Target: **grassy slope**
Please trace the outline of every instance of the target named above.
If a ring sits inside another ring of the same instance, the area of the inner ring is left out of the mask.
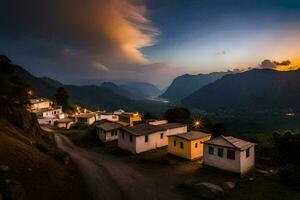
[[[43,153],[27,143],[27,139],[19,139],[25,137],[21,130],[6,122],[0,121],[0,163],[4,165],[8,165],[10,169],[8,177],[2,177],[2,179],[9,178],[21,182],[24,187],[26,195],[25,199],[31,200],[40,199],[46,200],[55,199],[71,199],[75,200],[84,199],[84,190],[79,178],[77,170],[72,164],[66,165],[63,164],[47,154]]]

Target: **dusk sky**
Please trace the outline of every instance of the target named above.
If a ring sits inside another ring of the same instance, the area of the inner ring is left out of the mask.
[[[35,75],[51,77],[65,83],[83,84],[106,80],[116,81],[121,80],[130,80],[147,81],[161,87],[167,86],[174,77],[181,74],[190,73],[194,74],[237,69],[246,69],[250,67],[265,67],[286,70],[298,68],[300,64],[300,0],[250,0],[148,0],[144,1],[132,0],[53,0],[46,1],[36,0],[3,0],[0,6],[0,53],[8,56],[16,63],[24,67]]]

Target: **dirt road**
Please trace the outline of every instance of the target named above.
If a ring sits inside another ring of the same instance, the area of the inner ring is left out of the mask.
[[[70,154],[70,155],[74,162],[78,165],[87,187],[87,189],[91,199],[101,199],[105,200],[107,199],[111,200],[118,199],[141,199],[145,200],[149,199],[168,199],[173,198],[172,192],[164,191],[162,193],[163,180],[158,186],[157,181],[153,181],[150,174],[148,176],[139,172],[126,164],[122,162],[104,155],[93,152],[91,152],[76,146],[66,137],[56,133],[55,138],[57,144],[60,149]]]

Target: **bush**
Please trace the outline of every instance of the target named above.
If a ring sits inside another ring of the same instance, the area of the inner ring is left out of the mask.
[[[83,130],[90,128],[89,127],[89,125],[87,123],[83,122],[78,122],[74,125],[74,129]]]
[[[287,185],[293,188],[295,188],[300,189],[300,167],[295,165],[289,164],[288,165],[281,167],[279,171],[279,175],[282,182]]]

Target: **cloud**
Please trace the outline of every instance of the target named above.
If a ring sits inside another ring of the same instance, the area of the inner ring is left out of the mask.
[[[224,51],[217,52],[216,54],[217,56],[226,55],[226,51],[222,50]]]
[[[282,61],[283,62],[272,61],[268,59],[266,59],[262,61],[260,65],[260,69],[261,68],[276,69],[277,67],[282,66],[288,66],[292,63],[288,60]]]
[[[29,0],[25,1],[11,0],[1,4],[0,10],[0,25],[1,29],[0,38],[0,42],[5,51],[21,64],[32,66],[32,70],[38,74],[53,76],[60,76],[65,79],[92,78],[97,78],[101,79],[104,75],[108,77],[111,72],[113,77],[117,73],[123,74],[124,71],[130,71],[141,72],[144,70],[161,70],[163,66],[157,67],[157,63],[150,62],[143,54],[140,49],[151,46],[157,43],[157,37],[160,33],[147,16],[147,10],[142,1],[122,0],[90,0],[86,1],[78,0],[56,0],[46,1]]]

